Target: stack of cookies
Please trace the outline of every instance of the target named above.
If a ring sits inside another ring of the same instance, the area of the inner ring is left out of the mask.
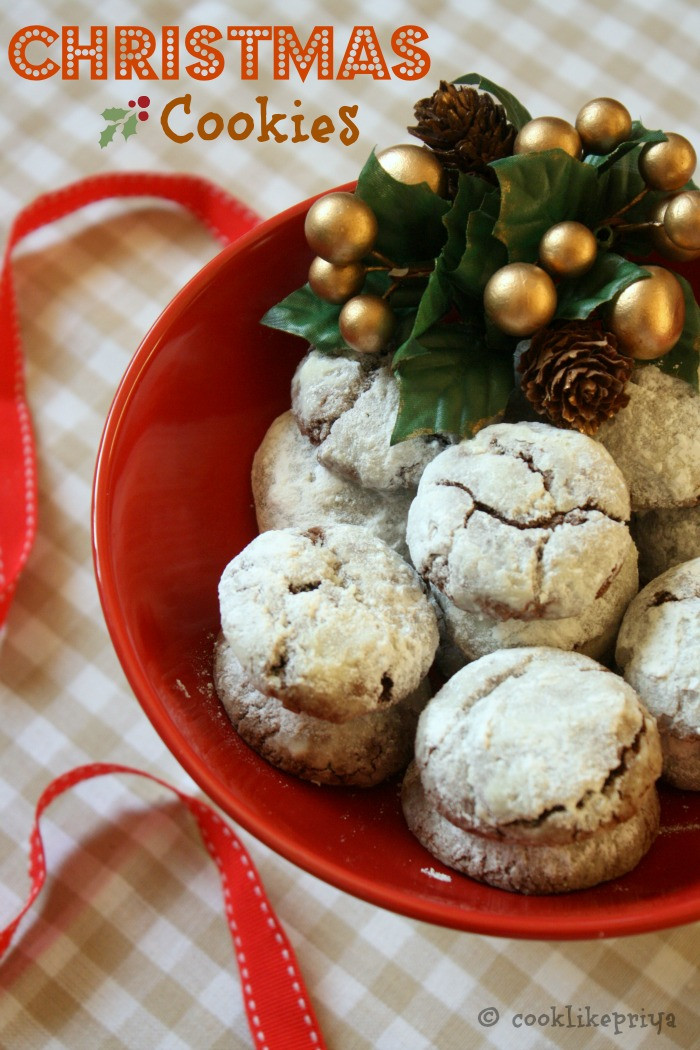
[[[597,436],[613,456],[625,476],[630,490],[632,514],[631,528],[639,553],[640,578],[645,584],[672,566],[700,555],[700,395],[687,383],[654,367],[641,367],[634,370],[626,389],[630,401],[617,415],[602,425]]]
[[[678,787],[700,789],[700,666],[687,657],[699,647],[700,557],[652,582],[639,595],[638,556],[629,521],[635,511],[636,536],[653,533],[651,514],[684,512],[685,537],[700,495],[697,448],[700,400],[687,385],[652,368],[634,373],[628,407],[602,428],[598,439],[542,423],[493,423],[461,443],[430,435],[390,444],[399,395],[388,357],[349,352],[331,357],[310,348],[293,377],[290,409],[272,423],[253,461],[252,484],[260,535],[225,568],[219,588],[222,631],[215,650],[215,687],[233,724],[249,746],[278,768],[319,784],[370,787],[406,769],[402,797],[407,825],[433,855],[451,867],[496,886],[529,894],[577,890],[630,871],[648,850],[659,828],[656,782],[661,772]],[[655,428],[647,444],[633,437],[649,409],[654,397]],[[700,554],[696,538],[673,543],[676,562]],[[432,665],[446,682],[432,700],[427,677]],[[605,668],[615,659],[625,678]],[[666,532],[668,517],[653,526]]]

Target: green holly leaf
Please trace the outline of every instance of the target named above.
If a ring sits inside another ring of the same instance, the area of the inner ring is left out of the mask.
[[[106,108],[101,115],[106,121],[119,121],[126,117],[129,111],[121,108]]]
[[[683,290],[686,310],[684,329],[678,341],[669,353],[656,361],[649,362],[664,371],[686,381],[698,391],[700,387],[698,369],[700,362],[700,311],[691,286],[687,280],[679,274],[674,273]]]
[[[104,148],[112,142],[115,133],[119,125],[115,124],[105,126],[100,135],[99,142],[101,148]]]
[[[392,438],[393,444],[417,435],[447,434],[470,437],[477,426],[504,408],[514,383],[512,357],[510,353],[487,352],[482,338],[468,326],[461,324],[437,325],[421,338],[411,354],[403,359],[396,369],[400,398],[398,414]]]
[[[559,148],[538,153],[520,154],[493,162],[491,166],[497,175],[501,191],[501,209],[492,233],[508,247],[508,261],[532,261],[537,258],[540,239],[548,228],[556,223],[569,219],[586,222],[591,208],[591,199],[597,192],[597,177],[595,169],[576,160]]]
[[[450,207],[450,202],[437,195],[424,183],[416,185],[407,185],[396,180],[384,170],[373,152],[365,164],[358,179],[355,193],[371,207],[378,221],[379,230],[375,248],[399,266],[434,258],[440,251],[446,239],[446,231],[442,220]]]
[[[593,226],[604,222],[611,218],[624,208],[645,189],[645,184],[638,168],[639,155],[643,147],[636,143],[632,150],[626,153],[611,167],[605,170],[596,169],[600,174],[590,199],[589,224]],[[625,222],[637,221],[634,208],[629,208],[625,213]],[[649,206],[648,193],[639,202],[645,212]]]
[[[136,114],[132,114],[121,126],[122,132],[124,139],[127,139],[137,133],[137,118]]]
[[[485,286],[491,276],[508,261],[507,251],[503,243],[494,236],[494,226],[499,214],[500,198],[498,191],[490,187],[488,192],[484,194],[480,206],[470,211],[465,224],[466,235],[464,250],[458,264],[448,273],[457,298],[472,297],[478,300],[480,310]]]
[[[462,76],[452,82],[456,84],[466,84],[487,92],[493,95],[504,107],[507,119],[519,130],[524,124],[531,120],[531,116],[526,108],[521,104],[517,98],[505,89],[477,73],[470,73]]]
[[[609,153],[600,155],[591,154],[584,157],[584,162],[598,168],[601,173],[614,165],[623,157],[637,146],[644,143],[666,141],[666,136],[663,131],[646,129],[638,120],[632,123],[630,138],[621,143]]]
[[[594,264],[588,272],[576,279],[562,280],[558,285],[557,294],[558,303],[556,317],[562,319],[585,319],[598,307],[608,301],[634,281],[649,277],[648,271],[613,252],[599,253]]]
[[[292,293],[265,313],[260,323],[303,338],[314,347],[324,352],[337,353],[347,348],[339,332],[338,319],[341,307],[320,300],[307,284]]]

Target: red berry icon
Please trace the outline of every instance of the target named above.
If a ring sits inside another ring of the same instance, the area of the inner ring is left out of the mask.
[[[148,113],[144,111],[140,111],[138,114],[138,119],[142,121],[146,121],[148,119],[149,115]]]
[[[143,95],[138,98],[138,103],[139,107],[143,108],[147,108],[150,104],[150,97]]]
[[[135,100],[129,100],[128,104],[130,108],[131,108],[135,107],[136,103]]]

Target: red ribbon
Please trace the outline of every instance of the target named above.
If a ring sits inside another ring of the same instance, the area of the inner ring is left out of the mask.
[[[206,848],[219,869],[227,918],[239,967],[244,1002],[255,1050],[324,1050],[324,1043],[291,946],[270,904],[251,858],[233,831],[209,805],[184,793],[155,776],[124,765],[101,763],[76,768],[52,781],[42,794],[36,806],[35,820],[30,837],[30,892],[22,909],[0,933],[0,957],[6,951],[21,920],[30,908],[46,880],[46,861],[40,830],[40,819],[45,809],[61,794],[78,783],[102,775],[127,773],[142,776],[173,792],[194,816]]]
[[[11,252],[23,237],[85,206],[108,198],[153,196],[182,205],[198,218],[225,244],[231,243],[260,221],[254,213],[220,188],[198,176],[132,172],[96,175],[38,197],[16,217],[7,241],[0,278],[0,627],[4,623],[18,579],[32,546],[36,530],[37,513],[35,453],[30,418],[24,391],[24,367],[11,264]]]
[[[22,237],[91,203],[114,197],[154,196],[182,205],[202,221],[226,245],[256,225],[258,217],[234,198],[206,180],[196,176],[136,172],[96,175],[41,196],[17,215],[9,235],[0,276],[0,629],[5,621],[14,590],[33,543],[37,519],[37,494],[35,448],[24,386],[24,366],[10,255]],[[255,1047],[259,1050],[324,1050],[324,1044],[292,949],[270,905],[251,858],[232,830],[208,804],[185,794],[151,774],[122,765],[96,764],[77,768],[50,782],[39,800],[30,840],[30,891],[26,903],[15,918],[0,932],[0,957],[7,950],[21,920],[35,900],[46,878],[45,854],[39,828],[42,812],[57,796],[81,781],[106,774],[127,773],[143,776],[174,792],[195,817],[205,846],[219,869],[227,916],[240,973],[244,1003]]]

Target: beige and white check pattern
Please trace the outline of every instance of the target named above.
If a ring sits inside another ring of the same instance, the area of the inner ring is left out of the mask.
[[[699,138],[700,8],[693,0],[384,0],[380,3],[261,0],[132,3],[127,0],[29,0],[0,6],[0,230],[4,241],[15,213],[41,193],[86,175],[113,170],[195,171],[224,186],[264,216],[355,176],[371,147],[403,140],[416,98],[433,90],[438,80],[476,69],[513,90],[534,113],[572,117],[585,100],[600,95],[619,97],[645,123]],[[90,542],[90,491],[97,445],[113,392],[134,348],[170,298],[217,250],[197,222],[174,208],[142,202],[99,204],[29,239],[16,254],[16,276],[40,466],[40,534],[12,608],[0,663],[0,923],[9,920],[25,895],[27,838],[36,799],[51,778],[84,761],[112,761],[137,765],[189,790],[196,790],[156,735],[125,683],[104,625],[93,577]],[[0,1046],[9,1050],[98,1050],[176,1050],[251,1047],[215,871],[187,814],[155,787],[124,777],[92,781],[55,804],[44,821],[51,879],[0,972]],[[394,916],[324,885],[243,834],[297,955],[331,1050],[466,1050],[473,1047],[651,1048],[700,1046],[700,929],[695,925],[628,939],[572,943],[512,941],[453,932]],[[301,37],[316,24],[334,24],[339,52],[354,24],[372,24],[387,51],[393,28],[411,21],[427,29],[433,69],[425,82],[276,83],[263,59],[259,82],[241,83],[234,64],[217,81],[135,84],[101,81],[26,83],[10,70],[5,51],[12,34],[24,25],[134,25],[225,26],[294,23]],[[265,94],[281,110],[300,98],[308,119],[357,102],[360,137],[355,145],[217,140],[177,144],[164,137],[157,118],[166,100],[189,90],[194,113],[254,111],[256,95]],[[654,1014],[654,1020],[615,1032],[598,1028],[512,1027],[515,1013],[542,1014],[570,1003],[576,1012]],[[131,140],[99,150],[100,112],[139,93],[151,96],[151,117]],[[477,1016],[491,1006],[502,1014],[497,1025],[482,1027]],[[655,1027],[659,1012],[675,1014],[675,1028]]]

